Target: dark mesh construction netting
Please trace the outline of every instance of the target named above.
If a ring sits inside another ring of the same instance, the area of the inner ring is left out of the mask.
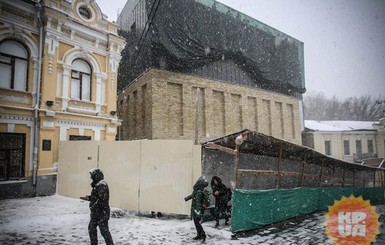
[[[304,88],[303,67],[303,43],[284,34],[226,6],[211,0],[146,0],[146,14],[149,20],[145,30],[137,28],[133,25],[127,36],[126,58],[125,67],[121,69],[126,71],[125,81],[119,80],[119,88],[121,89],[136,78],[147,69],[154,68],[196,75],[219,80],[276,91],[291,95],[299,95],[305,92]]]

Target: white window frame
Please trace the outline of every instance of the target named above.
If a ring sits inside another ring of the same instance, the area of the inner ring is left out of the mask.
[[[332,156],[332,141],[330,140],[325,140],[324,143],[325,151],[325,155],[330,156]],[[328,155],[327,149],[326,145],[327,147],[327,141],[329,144],[330,150],[329,148],[330,151]]]
[[[352,154],[350,146],[350,140],[345,139],[344,141],[343,139],[343,148],[344,156],[351,156]],[[345,146],[345,142],[348,142],[347,148],[348,146],[348,152],[346,152]]]
[[[9,69],[9,81],[1,80],[5,78],[5,73],[0,73],[0,88],[22,91],[28,92],[28,76],[29,66],[28,62],[29,58],[29,53],[27,49],[23,44],[15,40],[7,40],[0,43],[0,64],[5,70]],[[2,51],[2,45],[7,45],[10,47],[7,47]],[[24,68],[19,66],[24,63]],[[13,47],[16,49],[14,50],[20,52],[14,52]]]
[[[90,64],[86,61],[82,59],[76,59],[72,62],[71,77],[71,98],[83,101],[88,101],[88,102],[92,101],[92,68]],[[74,65],[75,61],[80,61],[86,65],[89,70],[89,71],[77,69]],[[88,85],[87,83],[88,88],[84,88],[86,84],[85,84],[87,80],[86,81],[87,76],[89,78],[88,81]]]
[[[367,139],[367,153],[373,153],[374,154],[375,153],[374,140],[372,139]],[[372,152],[369,151],[369,142],[371,142],[371,148]]]

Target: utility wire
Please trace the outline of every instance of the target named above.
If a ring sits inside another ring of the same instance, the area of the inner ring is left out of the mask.
[[[160,4],[160,0],[155,0],[154,4],[152,6],[149,14],[146,21],[145,26],[141,34],[138,44],[138,50],[135,58],[134,65],[136,65],[139,55],[143,46],[143,44],[142,42],[144,38],[146,38],[148,32],[155,17],[156,13],[158,10]],[[155,10],[154,11],[154,6],[155,8]],[[152,13],[152,17],[151,15]],[[156,5],[156,8],[155,6]]]

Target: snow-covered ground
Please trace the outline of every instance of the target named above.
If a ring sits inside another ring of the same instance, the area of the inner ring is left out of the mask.
[[[23,199],[0,200],[0,244],[89,244],[87,227],[89,220],[88,202],[56,195],[54,196]],[[115,244],[200,244],[201,242],[191,240],[196,234],[193,223],[190,219],[152,218],[139,216],[121,209],[112,208],[112,217],[109,223],[110,228]],[[283,230],[279,230],[274,227],[267,228],[256,233],[252,236],[231,240],[231,233],[228,226],[218,229],[214,229],[214,222],[205,222],[203,226],[208,236],[206,244],[303,244],[331,244],[324,233],[324,215],[320,213],[308,218]],[[384,222],[384,206],[380,206],[380,221]],[[105,243],[99,232],[99,244]],[[377,240],[377,244],[382,244],[383,238]]]
[[[88,232],[87,230],[89,219],[89,213],[88,202],[56,195],[55,196],[21,199],[0,200],[0,244],[89,244]],[[120,209],[112,208],[112,213],[115,214],[125,213],[120,218],[111,218],[109,224],[111,233],[115,244],[182,244],[194,242],[192,239],[196,234],[194,226],[192,221],[188,219],[178,219],[154,218],[140,217]],[[231,233],[228,226],[221,229],[214,229],[214,222],[205,222],[204,227],[208,236],[207,244],[239,244],[239,241],[231,241]],[[104,241],[99,232],[99,244],[104,244]]]

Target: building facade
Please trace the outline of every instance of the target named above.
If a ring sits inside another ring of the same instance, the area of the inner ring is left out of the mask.
[[[350,162],[361,163],[365,160],[370,159],[380,159],[384,159],[385,155],[385,120],[383,119],[377,122],[357,121],[321,121],[305,120],[305,129],[302,136],[303,141],[303,145],[308,146],[326,155],[342,160]]]
[[[18,1],[0,1],[0,58],[0,143],[0,185],[2,185],[2,196],[25,196],[50,194],[55,191],[56,172],[60,141],[75,140],[114,140],[119,123],[116,114],[117,71],[121,52],[125,44],[124,40],[117,35],[118,26],[114,23],[109,22],[96,3],[88,0],[56,0],[36,1],[20,0]]]
[[[122,56],[125,66],[120,73],[124,79],[119,80],[118,110],[122,123],[118,137],[123,140],[144,138],[155,139],[195,139],[195,143],[202,142],[247,128],[296,143],[301,143],[302,95],[305,91],[303,59],[303,43],[277,30],[213,0],[183,0],[179,1],[135,0],[127,2],[117,21],[125,32],[129,42]]]
[[[119,134],[119,139],[194,139],[198,142],[204,142],[246,128],[253,130],[298,144],[301,144],[300,109],[300,104],[298,99],[289,96],[262,90],[189,75],[155,69],[151,69],[123,90],[118,96],[118,116],[123,119]]]
[[[178,1],[170,0],[131,0],[126,3],[117,20],[129,41],[125,49],[123,59],[126,66],[121,70],[121,74],[124,79],[119,79],[119,91],[149,69],[154,68],[234,83],[276,92],[300,98],[305,91],[303,46],[302,42],[286,34],[229,7],[213,0],[182,0]]]

